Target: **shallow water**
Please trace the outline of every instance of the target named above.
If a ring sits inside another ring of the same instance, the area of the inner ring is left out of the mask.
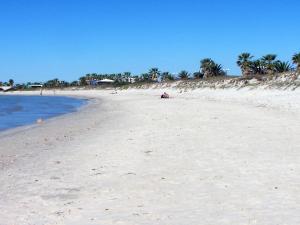
[[[0,131],[21,126],[28,125],[35,123],[39,119],[43,119],[43,120],[68,113],[77,111],[78,108],[86,103],[86,100],[82,99],[72,98],[67,97],[33,96],[0,96]]]

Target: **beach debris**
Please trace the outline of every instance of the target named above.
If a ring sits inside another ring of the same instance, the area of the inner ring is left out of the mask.
[[[170,98],[169,95],[169,93],[168,95],[165,91],[161,96],[162,100],[163,98],[166,99]]]
[[[104,173],[99,172],[97,173],[95,173],[94,176],[102,175]]]
[[[43,123],[43,119],[39,118],[40,119],[37,119],[36,123],[38,124],[42,124]]]
[[[64,212],[62,211],[58,211],[54,213],[58,216],[63,216]]]
[[[135,177],[136,173],[130,172],[127,173],[123,175],[134,175]]]
[[[68,202],[63,205],[67,206],[65,205],[70,205],[74,203],[73,201],[69,202]]]

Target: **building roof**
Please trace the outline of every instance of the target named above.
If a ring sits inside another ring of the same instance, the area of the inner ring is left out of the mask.
[[[109,79],[104,79],[97,82],[104,83],[113,83],[116,81]]]

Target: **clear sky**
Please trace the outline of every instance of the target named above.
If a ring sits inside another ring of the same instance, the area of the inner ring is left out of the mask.
[[[238,54],[245,51],[250,52],[258,57],[270,53],[276,53],[281,60],[289,60],[294,53],[300,51],[300,0],[294,0],[157,0],[25,0],[0,1],[0,80],[4,81],[12,78],[19,82],[30,81],[43,81],[57,77],[64,80],[72,81],[87,73],[111,73],[129,71],[135,74],[145,72],[152,67],[159,67],[161,71],[177,72],[184,69],[193,72],[198,71],[200,58],[210,57],[230,70],[230,74],[241,74],[235,63]]]

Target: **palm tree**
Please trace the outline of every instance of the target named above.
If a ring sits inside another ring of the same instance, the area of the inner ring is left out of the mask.
[[[277,57],[277,55],[273,54],[270,54],[263,56],[261,60],[264,63],[267,75],[268,74],[273,74],[275,71],[275,64],[274,60],[275,61]]]
[[[158,68],[153,68],[149,70],[149,74],[150,74],[152,82],[153,81],[157,81],[159,76],[160,76],[160,72]]]
[[[97,73],[94,73],[90,74],[90,77],[92,80],[97,79],[97,75],[98,77]]]
[[[169,72],[163,72],[161,75],[161,80],[164,81],[168,81],[166,80],[172,81],[170,80],[175,80],[174,76]]]
[[[87,77],[83,76],[85,77],[80,77],[79,80],[80,86],[86,86],[87,84]]]
[[[252,73],[251,68],[252,61],[251,61],[253,57],[250,53],[243,53],[238,56],[238,58],[237,65],[241,68],[243,76],[245,77]]]
[[[226,74],[224,70],[223,69],[222,65],[220,64],[218,64],[214,63],[211,67],[211,72],[212,76],[225,76]]]
[[[204,58],[206,59],[201,60],[200,65],[201,63],[200,69],[203,74],[204,74],[204,78],[206,78],[210,76],[211,74],[211,67],[213,66],[214,62],[213,60],[209,58]]]
[[[175,79],[174,75],[171,74],[171,73],[167,76],[167,80],[172,81],[176,80]]]
[[[124,76],[127,78],[129,78],[131,76],[131,72],[124,72]]]
[[[204,75],[200,72],[195,72],[193,75],[193,76],[195,79],[199,79],[203,78]]]
[[[201,67],[201,73],[202,73],[204,78],[206,78],[216,76],[220,76],[225,75],[225,72],[224,72],[221,64],[219,64],[215,63],[212,59],[208,58],[201,60],[201,64],[200,69]]]
[[[278,60],[274,63],[274,65],[276,72],[280,73],[287,72],[291,71],[292,68],[290,63],[289,62],[285,62]]]
[[[189,77],[189,73],[186,71],[184,70],[179,73],[179,78],[182,79],[188,79]]]
[[[69,84],[72,86],[78,86],[78,81],[73,81]]]
[[[131,76],[131,72],[124,72],[122,82],[124,82],[129,83],[130,81]]]
[[[10,86],[13,86],[14,84],[14,80],[13,79],[9,79],[9,81],[8,82]]]
[[[293,62],[297,67],[297,72],[299,72],[300,74],[300,53],[296,53],[295,55],[294,53],[293,59],[292,57]]]
[[[255,74],[259,74],[261,75],[265,73],[264,63],[260,60],[256,60],[252,61],[249,67],[251,72]]]
[[[148,73],[142,73],[144,74],[140,74],[142,75],[140,76],[142,81],[150,81],[151,79],[151,75]]]
[[[57,79],[53,79],[48,81],[44,84],[46,88],[47,87],[51,88],[58,87],[63,83],[61,82],[56,78]]]

